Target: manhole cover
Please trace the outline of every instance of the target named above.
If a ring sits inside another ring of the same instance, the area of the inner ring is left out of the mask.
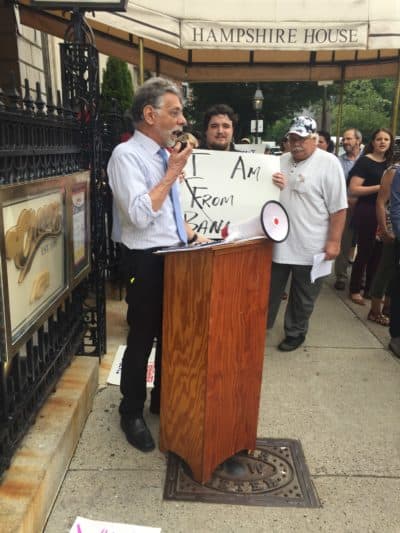
[[[169,500],[193,501],[242,505],[308,507],[321,507],[320,502],[310,477],[300,442],[292,439],[257,439],[256,450],[240,452],[219,466],[214,472],[210,481],[202,485],[192,479],[190,470],[182,460],[174,454],[169,453],[166,480],[164,490],[164,499]]]

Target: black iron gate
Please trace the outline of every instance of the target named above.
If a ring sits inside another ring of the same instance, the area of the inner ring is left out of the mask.
[[[61,49],[63,80],[63,95],[58,92],[54,103],[51,89],[47,89],[47,103],[42,98],[40,85],[36,85],[36,94],[32,97],[27,79],[23,96],[17,91],[13,78],[7,92],[0,91],[0,187],[68,174],[83,169],[90,169],[91,215],[91,257],[92,269],[88,278],[75,288],[36,330],[11,358],[5,358],[4,347],[0,345],[0,476],[9,465],[12,456],[19,442],[35,418],[38,411],[56,384],[63,371],[76,353],[102,356],[106,350],[105,283],[107,269],[110,262],[107,258],[108,245],[106,222],[109,197],[103,166],[102,143],[103,124],[99,120],[98,54],[88,28],[81,13],[75,12]]]
[[[82,284],[69,294],[44,322],[40,324],[31,336],[12,357],[6,358],[4,345],[0,346],[0,475],[8,466],[13,453],[20,440],[34,419],[38,410],[54,387],[66,366],[70,363],[72,356],[82,349],[85,330],[84,307],[88,289]],[[63,105],[58,92],[55,104],[49,91],[47,103],[42,100],[40,85],[36,85],[36,95],[32,96],[27,79],[23,96],[19,94],[12,79],[10,88],[6,93],[0,92],[0,187],[34,181],[43,178],[71,173],[81,169],[80,127],[71,109]],[[1,325],[4,331],[5,319],[3,315]]]
[[[81,138],[81,155],[84,168],[90,168],[91,178],[91,212],[92,270],[87,285],[88,297],[85,303],[85,317],[87,329],[83,346],[83,352],[101,356],[106,350],[105,291],[106,264],[105,209],[105,199],[107,188],[103,166],[102,147],[102,132],[103,128],[99,116],[99,77],[98,52],[95,46],[93,33],[84,16],[84,11],[75,8],[71,16],[71,22],[65,33],[65,42],[60,45],[62,81],[64,97],[68,104],[75,112],[80,122]]]

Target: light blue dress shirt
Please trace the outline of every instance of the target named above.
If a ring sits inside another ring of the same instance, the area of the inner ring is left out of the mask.
[[[112,237],[114,241],[122,243],[130,249],[142,249],[165,246],[174,246],[180,243],[172,204],[169,194],[166,198],[161,208],[157,211],[153,211],[149,193],[162,179],[165,174],[163,159],[158,152],[161,147],[149,137],[136,130],[133,136],[126,142],[120,144],[115,148],[109,161],[107,169],[110,187],[113,194],[113,228]]]
[[[349,159],[346,153],[345,153],[340,156],[339,155],[339,160],[342,166],[345,175],[346,181],[347,183],[348,179],[348,176],[350,171],[353,167],[359,156],[358,157],[355,159]]]

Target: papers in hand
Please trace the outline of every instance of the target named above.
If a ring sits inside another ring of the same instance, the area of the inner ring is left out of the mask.
[[[164,254],[172,252],[187,252],[200,250],[206,248],[211,248],[217,246],[234,243],[241,243],[254,240],[262,239],[266,239],[266,235],[261,235],[250,237],[244,238],[240,238],[236,235],[233,234],[232,237],[228,236],[227,238],[223,239],[213,240],[209,242],[198,244],[192,244],[182,245],[164,248],[153,252],[155,254]]]
[[[315,280],[321,277],[329,275],[332,271],[333,260],[325,260],[325,253],[315,254],[313,258],[313,263],[310,275],[311,281],[314,284]]]
[[[188,252],[193,251],[200,250],[204,248],[208,248],[213,247],[217,245],[221,245],[226,243],[222,238],[217,240],[213,240],[209,242],[198,244],[185,244],[187,245],[182,244],[177,246],[173,246],[157,250],[152,253],[157,254],[164,254],[172,252]]]

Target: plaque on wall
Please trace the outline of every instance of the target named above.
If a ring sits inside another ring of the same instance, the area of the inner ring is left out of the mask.
[[[6,187],[1,190],[2,261],[3,311],[5,331],[5,345],[8,353],[11,347],[16,347],[22,337],[68,288],[66,256],[66,195],[65,180],[59,179]]]
[[[85,171],[61,177],[39,180],[32,182],[0,187],[0,258],[1,262],[0,275],[0,360],[8,360],[46,319],[53,314],[62,301],[90,270],[90,217],[89,172]]]
[[[88,172],[82,172],[74,175],[70,185],[71,213],[71,259],[72,265],[71,269],[72,273],[72,286],[76,285],[90,270],[90,180]]]

